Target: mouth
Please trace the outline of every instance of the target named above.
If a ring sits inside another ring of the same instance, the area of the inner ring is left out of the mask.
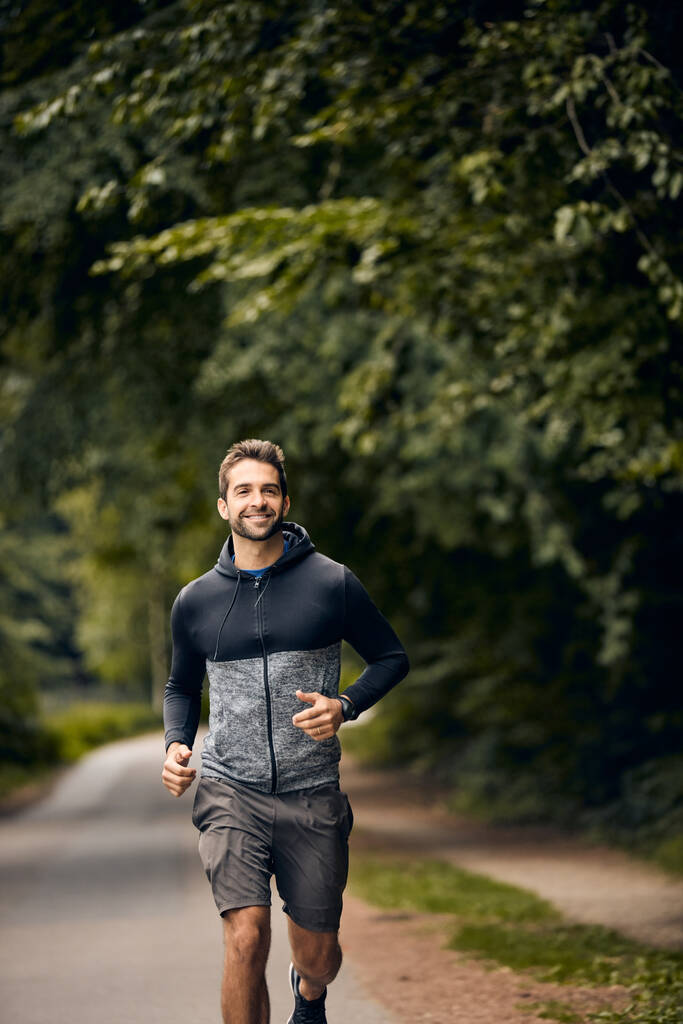
[[[248,519],[254,522],[263,522],[273,517],[269,512],[265,514],[255,514],[245,515],[241,517],[247,519]]]

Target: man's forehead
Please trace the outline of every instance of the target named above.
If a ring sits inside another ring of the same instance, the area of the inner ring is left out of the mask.
[[[271,464],[251,459],[242,459],[232,467],[229,474],[229,485],[233,488],[240,484],[273,483],[279,486],[280,482],[277,468]]]

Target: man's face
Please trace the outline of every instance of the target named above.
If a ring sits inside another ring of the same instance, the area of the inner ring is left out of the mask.
[[[275,466],[252,459],[242,459],[230,470],[226,502],[218,498],[218,509],[221,516],[229,522],[232,532],[245,538],[256,541],[265,541],[279,531],[283,520],[289,511],[290,503],[288,497],[283,498],[278,472]]]

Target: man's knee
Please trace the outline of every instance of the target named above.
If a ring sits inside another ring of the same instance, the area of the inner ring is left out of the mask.
[[[336,976],[341,965],[342,953],[336,933],[309,933],[305,941],[297,943],[293,947],[293,962],[298,972],[305,977],[325,985],[329,984]]]
[[[226,955],[241,962],[250,963],[266,962],[270,941],[270,931],[269,908],[261,907],[248,907],[227,911],[223,914],[224,936]]]

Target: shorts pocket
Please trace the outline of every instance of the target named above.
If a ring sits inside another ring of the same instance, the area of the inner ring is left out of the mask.
[[[194,799],[192,813],[192,823],[198,830],[202,831],[207,824],[207,819],[210,815],[212,811],[216,812],[220,805],[216,797],[215,790],[212,795],[212,779],[200,779],[198,783]]]
[[[194,826],[199,829],[200,827],[199,823],[200,815],[201,793],[202,782],[200,780],[197,787],[194,798],[192,812],[192,817],[191,819]]]
[[[353,827],[354,821],[354,817],[351,805],[349,800],[348,795],[344,794],[345,798],[347,813],[347,824],[348,822],[347,837],[351,832]]]

